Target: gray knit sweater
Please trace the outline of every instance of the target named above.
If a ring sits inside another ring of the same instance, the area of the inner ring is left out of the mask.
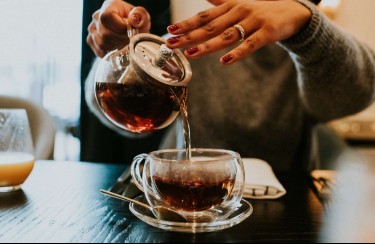
[[[311,135],[314,125],[357,112],[369,106],[374,98],[375,72],[375,55],[372,50],[335,26],[320,13],[314,5],[307,1],[299,1],[312,11],[312,19],[308,26],[301,32],[289,39],[276,44],[264,47],[241,62],[228,66],[221,65],[218,60],[226,51],[191,61],[193,78],[189,84],[188,109],[191,129],[192,147],[206,147],[231,149],[240,153],[242,157],[256,157],[266,160],[275,169],[305,168],[311,165],[314,155],[310,155]],[[169,136],[176,136],[178,147],[184,148],[181,125],[178,120],[173,131]],[[172,148],[174,141],[166,141],[164,148]]]
[[[192,147],[219,148],[235,150],[243,157],[257,157],[269,162],[274,169],[306,169],[312,162],[310,153],[312,131],[316,124],[358,112],[369,106],[374,99],[375,71],[375,54],[370,48],[335,26],[318,11],[315,5],[306,0],[299,0],[312,11],[312,19],[306,28],[291,38],[263,48],[241,61],[229,66],[224,66],[219,63],[219,59],[227,50],[191,61],[193,77],[189,85],[188,108],[191,131]],[[180,119],[168,129],[170,129],[161,148],[184,148],[183,132]]]

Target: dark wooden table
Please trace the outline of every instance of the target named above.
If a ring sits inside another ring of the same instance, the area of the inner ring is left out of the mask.
[[[228,229],[209,233],[192,234],[166,231],[149,225],[136,218],[128,209],[128,203],[100,195],[99,189],[107,189],[127,166],[77,162],[37,161],[31,175],[20,191],[0,194],[0,242],[216,242],[315,242],[319,241],[324,212],[321,204],[310,187],[310,183],[307,177],[291,173],[276,172],[277,176],[288,192],[285,196],[277,200],[248,200],[254,207],[254,213],[243,222]]]

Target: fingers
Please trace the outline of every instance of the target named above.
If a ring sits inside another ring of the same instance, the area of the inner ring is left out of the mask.
[[[205,55],[239,43],[239,45],[228,53],[221,57],[220,62],[227,65],[232,64],[257,50],[272,41],[269,37],[267,29],[262,28],[249,35],[249,33],[242,43],[240,40],[242,37],[240,32],[234,27],[230,27],[221,34],[221,35],[201,44],[197,45],[185,50],[184,54],[190,58],[197,58]],[[246,32],[251,33],[252,31]]]
[[[196,58],[222,49],[228,46],[231,46],[238,43],[241,37],[237,29],[233,27],[230,27],[219,35],[219,36],[203,43],[185,50],[185,55],[190,58]]]
[[[207,31],[211,32],[214,30],[215,26],[211,21],[219,17],[224,14],[228,11],[226,6],[224,5],[220,5],[220,6],[213,8],[200,12],[196,15],[179,23],[174,24],[167,27],[168,32],[174,35],[179,35],[185,33],[187,33],[198,28],[206,29]]]
[[[86,39],[86,41],[93,51],[97,56],[102,57],[109,51],[119,48],[125,45],[127,40],[125,35],[121,35],[112,31],[104,26],[99,20],[99,13],[98,11],[93,14],[93,18],[92,22],[88,25],[88,36]]]
[[[89,25],[88,28],[88,35],[86,39],[87,44],[88,44],[96,56],[101,57],[102,57],[105,55],[105,51],[100,49],[95,43],[94,40],[95,36],[98,36],[96,24],[96,20],[97,20],[99,15],[99,11],[96,11],[93,15],[92,17],[93,19]]]
[[[207,1],[216,6],[220,5],[228,1],[229,0],[207,0]]]
[[[93,40],[92,36],[88,35],[86,39],[87,44],[88,44],[96,56],[103,58],[104,57],[106,53],[104,51],[97,48],[96,47],[93,41]]]
[[[124,18],[128,17],[129,12],[134,8],[134,6],[120,1],[114,1],[112,2],[108,1],[110,2],[105,2],[101,9],[100,8],[99,17],[99,22],[108,29],[115,33],[122,34],[126,34],[127,32],[127,26],[123,19]]]
[[[218,42],[224,41],[226,45],[230,44],[231,46],[233,43],[232,37],[236,35],[232,31],[227,31],[228,27],[227,26],[238,22],[240,19],[232,16],[232,11],[227,12],[226,14],[221,14],[218,10],[219,17],[213,20],[208,22],[200,27],[194,30],[187,32],[181,32],[185,34],[177,36],[172,37],[168,39],[166,43],[169,48],[179,48],[183,47],[192,46],[207,41],[212,38],[219,37],[215,39]],[[210,41],[206,43],[214,46],[221,44]],[[174,31],[173,33],[183,31],[186,29],[181,27],[181,30]]]
[[[126,5],[122,11],[117,10],[117,12],[113,11],[110,7],[104,12],[100,15],[100,22],[107,28],[116,33],[121,34],[126,34],[128,28],[127,23],[128,23],[133,27],[139,29],[140,32],[149,32],[151,27],[151,19],[149,14],[145,8],[141,7],[134,7],[130,5]],[[124,19],[128,19],[128,22],[124,21]]]
[[[132,27],[136,28],[140,31],[138,32],[149,32],[151,28],[151,19],[150,15],[146,9],[142,7],[136,7],[132,9],[129,14],[129,20],[128,18],[129,23]]]
[[[225,48],[239,43],[239,41],[255,32],[260,26],[254,22],[240,22],[240,17],[236,18],[232,10],[226,13],[199,28],[188,33],[173,37],[167,40],[167,45],[171,48],[175,48],[193,46],[185,50],[185,55],[189,58],[197,58],[205,55]]]
[[[96,56],[101,57],[101,58],[104,57],[107,52],[107,51],[100,48],[96,42],[94,42],[94,37],[98,35],[95,28],[93,23],[92,22],[89,26],[89,29],[91,29],[91,33],[89,33],[86,39],[87,44],[88,44]]]
[[[168,32],[175,35],[166,41],[168,48],[189,48],[185,51],[185,55],[190,58],[196,58],[228,47],[239,43],[238,41],[243,40],[239,45],[220,59],[223,64],[231,64],[267,44],[286,39],[296,34],[307,24],[311,17],[311,12],[301,4],[295,1],[260,1],[238,0],[207,0],[217,6],[202,12],[186,20],[168,27]]]
[[[122,0],[108,0],[103,3],[102,7],[93,14],[91,22],[88,27],[88,35],[86,39],[86,42],[97,56],[102,57],[110,51],[122,48],[129,43],[128,32],[129,25],[138,29],[139,32],[149,32],[151,27],[151,22],[149,13],[142,7],[135,7]]]
[[[228,64],[226,65],[232,64],[257,50],[263,46],[269,43],[270,41],[267,35],[267,31],[263,30],[265,29],[260,29],[248,37],[237,47],[232,50],[228,53],[221,57],[220,62],[223,64]]]

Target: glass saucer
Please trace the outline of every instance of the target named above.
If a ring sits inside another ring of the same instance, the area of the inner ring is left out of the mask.
[[[178,222],[161,220],[157,219],[154,215],[150,210],[138,205],[131,203],[129,204],[129,208],[132,213],[137,217],[148,224],[165,230],[171,231],[192,233],[211,232],[220,230],[228,228],[240,223],[252,214],[253,208],[251,204],[247,200],[242,199],[239,206],[234,213],[233,213],[227,218],[223,220],[211,222],[194,223],[192,222]],[[145,195],[141,195],[134,199],[146,203]]]

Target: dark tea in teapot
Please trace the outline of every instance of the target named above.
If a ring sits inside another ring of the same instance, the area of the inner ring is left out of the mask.
[[[185,56],[178,50],[172,50],[166,47],[163,39],[155,35],[143,33],[131,36],[129,45],[120,50],[115,50],[107,54],[100,63],[96,73],[95,93],[98,104],[105,116],[113,123],[122,129],[137,133],[149,132],[164,128],[172,123],[180,112],[181,105],[185,106],[187,94],[187,85],[191,78],[191,67]]]
[[[111,121],[120,127],[137,133],[148,132],[162,128],[170,124],[177,116],[180,110],[180,105],[179,101],[186,99],[187,87],[182,86],[178,87],[166,87],[149,84],[139,83],[115,83],[97,82],[95,90],[97,99],[102,110]]]

